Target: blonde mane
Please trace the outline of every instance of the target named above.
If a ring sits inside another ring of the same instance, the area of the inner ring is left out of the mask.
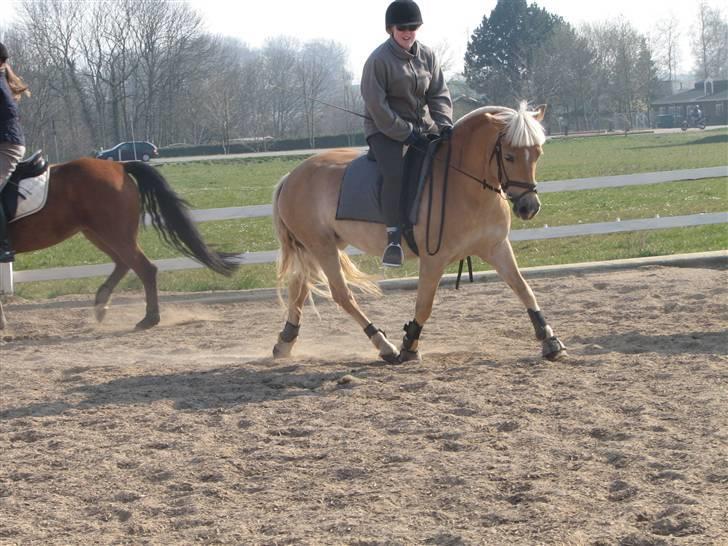
[[[523,100],[516,111],[510,108],[497,106],[487,106],[479,108],[465,115],[457,122],[455,126],[463,124],[486,113],[491,114],[503,125],[502,133],[512,147],[530,147],[544,144],[546,137],[545,132],[542,126],[535,118],[537,112],[527,110],[527,103]]]

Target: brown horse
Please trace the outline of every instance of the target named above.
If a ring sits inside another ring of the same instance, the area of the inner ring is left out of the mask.
[[[236,267],[226,254],[213,253],[207,246],[189,216],[187,203],[176,194],[157,170],[139,161],[120,163],[87,158],[51,166],[48,197],[44,209],[10,224],[9,229],[10,239],[17,253],[43,249],[57,244],[79,232],[114,261],[114,270],[97,291],[95,301],[96,318],[100,321],[104,319],[112,291],[131,268],[143,283],[146,297],[146,315],[136,326],[137,329],[147,329],[159,323],[160,319],[156,278],[158,269],[145,255],[137,243],[140,220],[147,213],[153,226],[164,241],[184,254],[195,259],[218,273],[230,275]],[[0,302],[0,329],[5,328],[6,322]]]
[[[279,263],[279,286],[288,283],[287,321],[272,351],[277,358],[289,356],[298,335],[303,304],[317,283],[327,282],[333,299],[358,322],[386,362],[393,363],[419,359],[418,344],[422,328],[431,313],[434,296],[447,265],[470,255],[476,255],[493,265],[500,276],[514,291],[526,308],[547,359],[555,360],[565,355],[565,348],[547,323],[530,288],[520,273],[508,238],[511,220],[507,199],[512,200],[514,212],[522,219],[530,219],[541,209],[534,179],[545,136],[540,122],[543,118],[545,105],[530,113],[523,103],[518,110],[500,107],[485,107],[471,112],[456,123],[450,141],[440,149],[433,163],[431,208],[423,204],[415,230],[416,243],[420,250],[419,277],[414,320],[405,325],[405,334],[400,348],[395,347],[369,320],[359,308],[348,286],[356,286],[366,291],[377,292],[378,288],[367,276],[361,273],[342,250],[350,244],[371,255],[381,256],[386,241],[384,225],[335,219],[342,176],[347,166],[359,153],[351,150],[328,151],[308,158],[280,181],[274,193],[274,221],[281,247]],[[428,225],[427,208],[439,212]],[[437,246],[428,239],[436,239],[441,238],[438,252],[426,250]]]

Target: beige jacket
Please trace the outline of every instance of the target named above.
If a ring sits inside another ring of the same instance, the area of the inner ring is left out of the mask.
[[[405,141],[414,129],[424,133],[436,133],[445,126],[452,126],[452,101],[440,65],[431,49],[416,41],[413,47],[414,53],[404,50],[391,37],[371,53],[364,67],[360,87],[367,116],[372,119],[365,120],[365,134],[367,138],[373,134],[380,132],[397,141]]]

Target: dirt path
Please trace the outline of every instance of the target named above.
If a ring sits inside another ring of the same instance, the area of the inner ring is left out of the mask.
[[[267,358],[284,315],[273,301],[217,305],[165,305],[161,327],[141,334],[128,331],[143,314],[142,304],[111,308],[107,325],[95,326],[90,308],[6,310],[12,327],[0,343],[0,544],[303,544],[682,545],[728,544],[728,311],[726,271],[653,267],[632,271],[537,279],[531,283],[550,322],[571,352],[567,362],[544,363],[527,316],[507,287],[500,281],[441,291],[423,338],[423,365],[383,366],[362,332],[330,303],[319,304],[320,321],[307,309],[296,358],[280,362]],[[363,304],[376,324],[397,338],[412,314],[414,293],[396,292]]]

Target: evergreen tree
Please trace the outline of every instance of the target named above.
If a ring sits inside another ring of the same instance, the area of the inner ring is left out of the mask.
[[[499,0],[489,16],[484,16],[482,23],[474,32],[468,44],[465,56],[465,76],[469,85],[487,96],[489,103],[498,102],[504,104],[523,98],[527,91],[536,53],[544,44],[557,26],[563,24],[563,19],[546,11],[535,3],[528,5],[526,0]]]

